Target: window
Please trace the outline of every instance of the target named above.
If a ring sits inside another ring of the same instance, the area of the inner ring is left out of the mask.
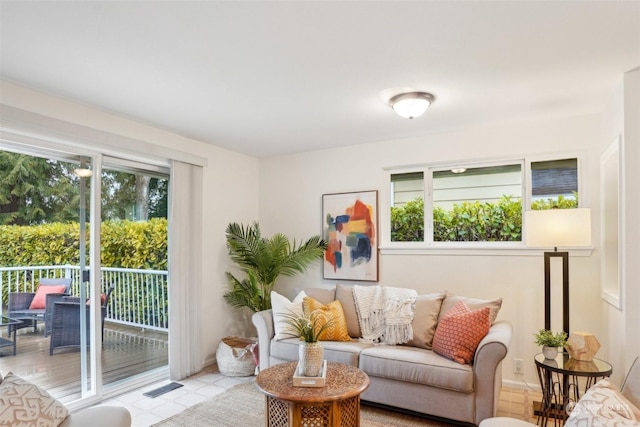
[[[535,162],[531,162],[531,178],[532,184],[531,209],[572,208],[578,207],[578,175],[577,158]]]
[[[522,213],[525,208],[535,209],[568,208],[578,207],[578,157],[571,158],[531,161],[524,159],[506,162],[471,165],[435,165],[390,174],[390,233],[388,237],[391,242],[420,242],[433,245],[455,242],[522,242]]]

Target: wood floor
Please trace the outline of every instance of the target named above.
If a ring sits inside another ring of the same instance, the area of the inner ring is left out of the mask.
[[[79,391],[80,377],[80,352],[76,349],[57,349],[53,355],[49,355],[49,337],[45,338],[42,331],[33,332],[33,328],[23,328],[18,333],[17,355],[13,356],[11,347],[0,348],[0,371],[4,374],[12,372],[41,386],[58,399],[74,394]],[[103,375],[103,384],[107,385],[168,364],[168,333],[144,330],[115,324],[105,323],[102,359]]]

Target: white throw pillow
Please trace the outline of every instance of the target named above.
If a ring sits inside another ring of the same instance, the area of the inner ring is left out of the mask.
[[[292,301],[274,291],[271,291],[271,298],[272,310],[274,322],[275,340],[281,340],[286,338],[290,338],[293,336],[288,332],[287,321],[287,315],[293,313],[300,315],[304,314],[302,305],[303,299],[308,295],[302,290]]]
[[[30,426],[57,427],[68,415],[68,411],[63,405],[44,390],[33,384],[9,372],[0,385],[0,426]]]

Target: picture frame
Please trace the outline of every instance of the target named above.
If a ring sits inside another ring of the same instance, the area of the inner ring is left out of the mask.
[[[600,161],[601,224],[601,297],[615,308],[622,310],[622,300],[621,278],[623,266],[621,256],[624,236],[623,225],[621,214],[623,210],[622,185],[622,135],[616,135],[610,143],[606,150],[601,154]]]
[[[377,282],[379,273],[378,262],[378,190],[327,194],[322,194],[322,209],[323,237],[328,244],[323,259],[323,279],[370,281]]]

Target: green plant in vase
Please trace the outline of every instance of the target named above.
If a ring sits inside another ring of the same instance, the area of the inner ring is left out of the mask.
[[[287,327],[287,333],[295,337],[298,337],[302,342],[299,347],[299,371],[302,375],[311,377],[320,376],[323,363],[323,348],[319,340],[323,332],[333,323],[333,319],[326,316],[321,310],[315,310],[307,314],[300,314],[293,312],[284,314]]]
[[[555,333],[553,331],[545,329],[541,329],[534,335],[535,343],[542,347],[542,352],[546,359],[553,359],[557,356],[559,347],[564,347],[567,340],[567,335],[564,331]]]

